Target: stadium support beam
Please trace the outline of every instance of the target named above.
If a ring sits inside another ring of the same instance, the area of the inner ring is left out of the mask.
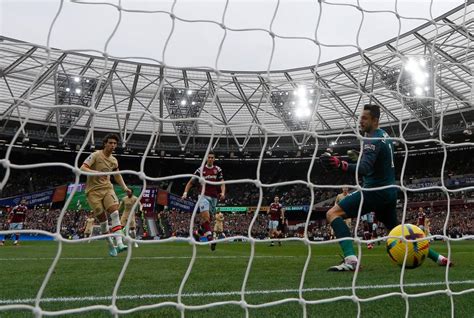
[[[182,70],[184,84],[186,89],[190,88],[189,87],[189,82],[187,74],[187,71],[186,70]]]
[[[459,68],[465,72],[470,76],[472,76],[472,71],[465,65],[461,63],[455,58],[453,57],[438,46],[436,44],[432,46],[435,51],[447,60],[452,63]],[[414,36],[421,42],[426,46],[430,45],[430,41],[429,41],[424,37],[417,32],[413,32]]]
[[[163,118],[163,101],[162,90],[157,89],[150,100],[147,105],[144,109],[145,111],[150,113],[149,109],[153,104],[156,100],[158,95],[159,95],[158,99],[159,103],[159,118]],[[138,127],[145,115],[145,113],[142,113],[136,122],[134,127],[128,135],[124,142],[128,143],[131,138],[136,131]],[[146,85],[139,90],[134,93],[137,94],[142,91],[147,87],[158,80],[161,82],[158,85],[159,88],[163,79],[163,70],[160,66],[160,74],[157,78]],[[161,135],[160,134],[162,131],[162,122],[158,120],[158,133],[153,146],[153,150],[155,148]]]
[[[446,17],[441,20],[444,22],[451,28],[455,31],[466,37],[470,42],[474,41],[474,34],[471,33],[466,27],[458,25]]]
[[[237,89],[243,101],[245,106],[246,106],[254,121],[256,123],[259,125],[261,124],[253,108],[241,86],[237,78],[234,74],[232,74],[232,78],[233,82]]]
[[[22,63],[32,55],[37,49],[37,47],[33,47],[25,53],[23,54],[16,60],[8,66],[2,70],[0,72],[0,77],[3,76],[7,75],[11,72],[19,65]]]
[[[136,90],[138,82],[140,76],[141,66],[139,63],[136,68],[136,71],[132,87],[130,94],[130,97],[127,110],[129,112],[131,111],[136,94]],[[127,130],[128,122],[130,117],[130,113],[127,113],[125,117],[123,128],[124,133],[123,140],[126,140],[127,136]]]
[[[354,121],[355,122],[357,122],[357,118],[355,114],[348,106],[334,91],[327,82],[327,81],[322,78],[317,72],[315,72],[314,68],[311,68],[311,70],[318,80],[319,80],[323,87],[324,87],[328,90],[330,95],[338,102],[338,104],[342,106],[343,108],[347,113]]]
[[[54,75],[57,68],[60,63],[66,58],[67,54],[63,53],[59,58],[55,60],[53,64],[37,79],[33,86],[25,90],[18,99],[23,99],[29,95],[31,95],[41,86],[49,79]],[[0,120],[4,120],[5,118],[11,111],[22,103],[22,101],[16,101],[10,105],[1,116]]]
[[[451,97],[456,100],[458,101],[467,107],[473,107],[474,105],[471,103],[470,103],[463,99],[463,96],[462,96],[453,89],[447,84],[442,81],[441,78],[437,77],[436,82],[440,89],[441,89]]]
[[[111,83],[113,78],[113,75],[118,65],[118,61],[115,61],[110,70],[107,79],[106,79],[104,84],[100,87],[98,87],[98,90],[96,100],[94,106],[95,111],[98,107],[108,87]],[[92,118],[90,115],[85,125],[85,128],[89,128]],[[82,117],[81,115],[79,118]]]
[[[226,126],[226,130],[229,135],[231,135],[234,140],[239,147],[241,145],[231,129],[228,126],[229,123],[218,95],[217,96],[215,85],[211,75],[209,71],[207,71],[206,74],[208,82],[209,88],[210,93],[212,94],[211,98],[215,99],[215,103],[224,123]]]
[[[348,79],[356,85],[359,86],[363,93],[369,94],[369,92],[363,84],[359,83],[355,77],[339,62],[335,62],[338,67]],[[383,109],[385,113],[395,121],[398,122],[399,120],[395,115],[378,100],[375,96],[371,96],[372,101],[377,105]]]

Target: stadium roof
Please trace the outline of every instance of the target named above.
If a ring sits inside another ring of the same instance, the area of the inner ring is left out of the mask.
[[[218,73],[211,69],[172,69],[157,65],[110,59],[54,49],[48,54],[44,47],[0,36],[0,109],[3,132],[23,121],[29,109],[28,124],[35,124],[36,133],[54,137],[60,142],[75,138],[80,131],[86,132],[93,126],[96,132],[117,131],[125,142],[130,142],[138,136],[149,136],[153,132],[162,137],[176,138],[182,149],[186,148],[190,140],[197,137],[208,138],[213,131],[215,137],[242,148],[253,138],[260,137],[266,132],[272,135],[284,134],[291,135],[296,145],[303,146],[309,139],[302,131],[315,131],[321,134],[336,134],[342,132],[353,132],[361,105],[371,102],[379,105],[383,108],[382,125],[397,125],[402,121],[402,130],[410,125],[424,130],[432,135],[439,130],[441,112],[466,128],[471,124],[463,116],[473,110],[474,30],[473,1],[469,1],[440,17],[396,38],[346,57],[317,65],[278,71],[223,71]],[[426,78],[418,89],[415,73],[411,79],[407,63],[423,63]],[[302,97],[293,92],[303,86],[306,90],[305,101],[309,114],[298,114],[297,108]],[[96,114],[93,121],[91,110]]]

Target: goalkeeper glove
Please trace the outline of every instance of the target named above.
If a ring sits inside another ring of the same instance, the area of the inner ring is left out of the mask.
[[[359,152],[358,152],[354,150],[348,150],[347,153],[347,155],[351,161],[356,162],[358,160],[359,156]]]
[[[323,153],[320,158],[320,162],[323,167],[327,169],[340,169],[345,172],[348,170],[348,162],[346,161],[341,160],[340,157],[334,156],[328,153]]]

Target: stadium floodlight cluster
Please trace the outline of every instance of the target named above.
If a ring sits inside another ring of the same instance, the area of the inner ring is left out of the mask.
[[[209,91],[202,89],[179,88],[173,87],[163,87],[163,99],[171,119],[199,118],[204,105],[207,100]],[[190,138],[199,134],[199,128],[196,121],[174,121],[173,124],[179,142],[182,149],[186,147]]]
[[[301,85],[290,91],[272,91],[270,97],[271,102],[276,112],[282,119],[290,130],[299,130],[308,129],[308,123],[311,119],[311,116],[315,108],[318,96],[317,88],[307,88],[305,85]]]
[[[433,110],[434,100],[434,88],[433,75],[434,71],[432,63],[429,60],[429,56],[423,56],[421,57],[410,57],[406,58],[404,63],[398,66],[381,68],[379,75],[381,81],[392,93],[397,99],[404,103],[407,108],[420,120],[429,120],[434,114]]]
[[[82,75],[75,75],[60,73],[58,73],[56,77],[56,96],[58,105],[77,105],[90,106],[91,99],[94,92],[98,83],[98,79],[97,78],[81,76]]]
[[[69,241],[61,236],[61,226],[57,226],[54,233],[36,230],[22,230],[21,233],[39,233],[53,237],[58,243],[58,250],[34,299],[34,304],[0,304],[0,313],[9,310],[29,310],[37,316],[85,313],[95,310],[106,310],[115,316],[165,307],[175,308],[184,318],[188,311],[199,310],[228,305],[241,307],[246,317],[250,316],[250,309],[262,309],[292,302],[301,305],[302,317],[308,317],[308,306],[340,301],[353,301],[357,306],[357,317],[361,317],[361,304],[378,301],[392,297],[400,297],[405,304],[407,318],[413,310],[409,303],[410,299],[442,295],[449,299],[453,317],[455,310],[454,296],[474,292],[474,288],[457,291],[451,289],[449,278],[449,267],[446,267],[445,278],[441,289],[421,293],[411,292],[405,289],[405,269],[401,268],[399,289],[395,292],[380,293],[376,296],[365,298],[358,293],[358,272],[355,271],[348,294],[337,297],[328,296],[320,299],[311,299],[306,295],[305,282],[314,246],[336,243],[342,239],[329,242],[310,241],[308,231],[312,212],[310,208],[307,218],[303,237],[290,239],[304,244],[307,249],[307,257],[302,270],[296,297],[258,304],[249,303],[247,296],[252,292],[248,290],[248,281],[254,265],[256,245],[263,242],[252,236],[252,230],[262,204],[264,189],[293,184],[305,184],[311,191],[310,207],[316,203],[315,190],[323,188],[338,188],[342,185],[326,185],[314,184],[309,177],[316,164],[317,154],[320,149],[319,139],[334,140],[340,137],[355,137],[362,143],[369,138],[361,135],[358,128],[351,125],[352,133],[341,132],[324,134],[308,128],[303,123],[311,123],[312,115],[322,105],[317,97],[321,94],[330,94],[326,108],[330,109],[330,113],[343,119],[350,125],[355,122],[356,102],[349,108],[332,86],[336,80],[328,84],[329,78],[318,82],[314,76],[311,85],[297,86],[292,90],[274,90],[277,86],[271,81],[270,70],[270,62],[265,75],[270,85],[266,114],[271,111],[272,106],[291,128],[285,132],[272,130],[269,124],[258,121],[256,116],[242,124],[250,129],[257,126],[264,132],[260,136],[263,140],[257,170],[257,178],[253,180],[231,180],[230,183],[250,183],[259,189],[259,201],[246,236],[230,237],[222,241],[229,241],[238,238],[250,245],[250,254],[239,294],[240,301],[218,301],[197,305],[186,304],[184,291],[190,275],[195,268],[197,246],[205,244],[194,241],[191,235],[198,206],[196,205],[191,216],[189,232],[190,236],[186,238],[173,238],[143,243],[160,245],[172,242],[186,242],[192,245],[192,256],[185,274],[182,278],[176,300],[156,303],[125,310],[117,306],[118,293],[134,251],[130,247],[112,292],[110,306],[101,305],[53,311],[47,311],[42,306],[46,288],[62,255],[62,245],[80,243],[85,240]],[[16,98],[12,106],[22,112],[24,119],[9,146],[6,157],[0,161],[7,171],[0,185],[0,190],[6,185],[11,169],[29,169],[46,166],[58,166],[70,169],[76,176],[76,186],[84,173],[76,165],[90,139],[98,120],[133,113],[129,111],[119,111],[99,112],[91,106],[95,103],[106,78],[111,56],[107,52],[108,44],[114,35],[114,30],[101,53],[105,57],[102,72],[97,81],[91,82],[91,78],[62,75],[60,88],[61,104],[45,106],[37,103],[31,98],[32,88],[20,98]],[[88,113],[91,119],[88,123],[90,127],[78,152],[75,166],[59,162],[19,165],[9,161],[12,147],[31,118],[29,113],[36,108],[46,108],[54,110],[64,106]],[[207,100],[208,90],[181,88],[171,88],[164,86],[167,80],[166,73],[155,90],[169,111],[170,118],[160,118],[157,114],[142,110],[134,112],[148,117],[154,126],[146,149],[141,159],[139,171],[129,170],[100,174],[107,175],[122,173],[134,175],[143,181],[142,197],[148,181],[159,181],[193,176],[192,174],[160,177],[150,177],[145,174],[145,160],[152,151],[153,142],[159,137],[159,125],[172,123],[178,136],[195,134],[197,120],[212,127],[206,154],[212,149],[216,130],[231,127],[227,122],[217,123],[210,119],[198,119]],[[305,133],[316,140],[306,179],[265,184],[260,175],[260,171],[270,134],[278,136],[294,134],[293,130],[306,129]],[[400,112],[417,110],[414,105],[404,102],[413,99],[417,101],[430,97],[442,102],[434,93],[434,77],[424,70],[425,65],[453,63],[434,56],[432,52],[430,58],[407,63],[409,69],[394,69],[385,73],[382,85],[388,85],[394,95],[401,96]],[[229,27],[224,24],[227,6],[220,21],[192,21],[181,18],[175,13],[173,4],[171,11],[140,11],[140,13],[161,14],[170,19],[174,25],[177,21],[189,23],[212,23],[225,30],[216,58],[216,69],[211,69],[217,78],[216,92],[222,89],[220,80],[223,75],[217,67]],[[449,193],[474,189],[470,188],[448,189],[441,177],[442,185],[411,189],[404,184],[404,173],[407,162],[404,160],[400,185],[388,186],[400,189],[404,196],[403,223],[406,219],[408,193],[429,190],[444,191],[449,205]],[[362,80],[354,76],[339,62],[338,67],[347,78],[354,83],[360,98],[380,105],[383,111],[390,113],[377,99],[376,92],[366,87]],[[473,146],[472,142],[451,145],[443,141],[441,132],[438,139],[433,138],[413,141],[405,139],[401,128],[400,135],[393,139],[406,146],[404,150],[408,155],[407,145],[432,142],[440,144],[445,152],[441,175],[443,174],[447,156],[446,147]],[[276,37],[283,39],[299,39],[295,37],[279,35],[272,30],[273,19],[267,28],[231,30],[235,32],[266,32],[274,42],[270,61],[273,57]],[[448,237],[447,230],[450,213],[449,207],[442,234],[435,237],[446,241],[448,252],[447,257],[451,258],[451,241],[465,240],[473,236],[456,239]],[[368,241],[356,236],[351,238],[358,247],[359,265],[362,256],[361,246]],[[68,198],[58,220],[60,224],[73,197],[77,187]],[[318,48],[331,46],[320,41],[314,32],[315,38],[310,40]],[[74,1],[78,5],[91,6],[103,4],[99,2]],[[156,61],[166,69],[166,44],[162,52],[163,60]],[[368,13],[361,5],[337,4],[356,8],[363,13]],[[122,13],[128,10],[114,3],[107,3]],[[356,174],[356,184],[350,188],[359,190],[363,189]],[[43,68],[47,66],[51,52],[49,41],[46,50],[48,55]],[[399,21],[404,18],[397,12],[384,10],[383,13],[391,12]],[[365,51],[362,47],[356,46],[362,62]],[[175,27],[171,27],[167,42],[172,41]],[[440,23],[431,19],[423,19],[436,27]],[[466,28],[466,19],[462,19],[458,29]],[[251,110],[255,109],[247,99],[243,104]],[[326,1],[318,1],[320,5],[335,5]],[[210,103],[217,106],[217,93]],[[127,236],[129,247],[136,241]],[[17,231],[0,231],[1,234],[12,234]],[[40,77],[39,73],[32,84],[33,88]],[[57,12],[56,18],[62,14],[62,5]],[[374,187],[369,190],[379,190],[386,187]],[[201,176],[201,183],[210,183]],[[363,35],[358,33],[357,44]],[[443,108],[438,114],[443,119]],[[365,19],[362,13],[361,27]],[[356,224],[356,233],[359,226],[359,219]],[[278,4],[273,17],[277,16]],[[326,121],[323,127],[330,127]],[[115,29],[121,24],[119,19]],[[245,95],[239,90],[241,97]]]

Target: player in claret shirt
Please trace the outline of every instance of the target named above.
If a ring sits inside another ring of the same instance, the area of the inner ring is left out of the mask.
[[[270,204],[267,214],[269,215],[268,226],[269,234],[269,238],[272,239],[279,237],[280,232],[279,231],[280,220],[284,219],[284,212],[283,207],[279,200],[279,196],[275,196],[274,198],[274,202]],[[272,240],[270,246],[274,246],[274,241]],[[281,241],[278,241],[278,242],[281,247]]]
[[[204,184],[204,194],[199,195],[198,205],[200,213],[200,225],[199,234],[203,236],[207,237],[208,241],[212,241],[213,239],[211,224],[211,214],[215,214],[218,200],[223,200],[225,197],[226,189],[225,184],[218,185]],[[202,168],[202,175],[205,180],[216,182],[220,181],[224,181],[222,169],[214,164],[215,158],[215,154],[211,151],[208,155],[206,164]],[[186,185],[182,196],[183,200],[187,198],[189,190],[196,184],[198,184],[198,178],[191,178]],[[201,177],[201,167],[194,172],[197,177]],[[211,246],[211,250],[215,250],[215,242]],[[199,193],[202,189],[200,184],[199,189]]]
[[[19,205],[15,206],[11,211],[9,216],[9,220],[7,221],[9,224],[9,230],[22,230],[24,226],[27,211],[26,200],[22,199]],[[10,236],[15,239],[14,240],[13,245],[19,245],[20,233],[15,233]],[[1,242],[0,246],[1,245],[4,245],[5,241],[5,237]]]

